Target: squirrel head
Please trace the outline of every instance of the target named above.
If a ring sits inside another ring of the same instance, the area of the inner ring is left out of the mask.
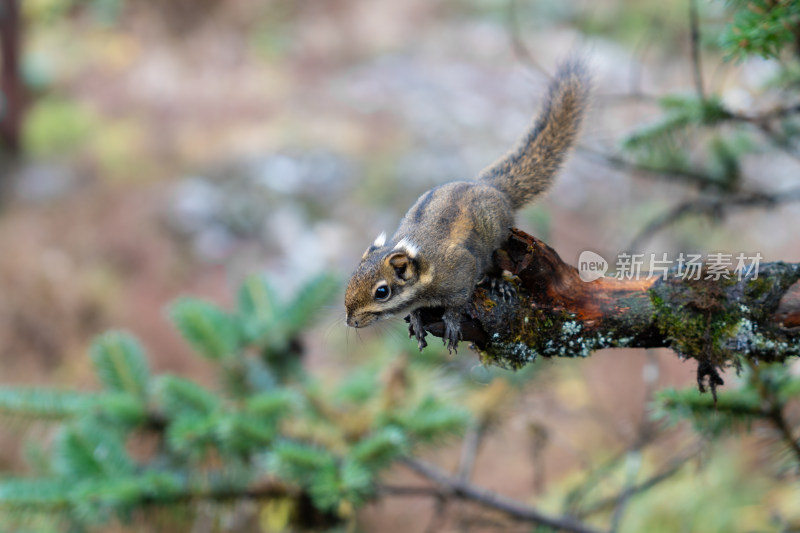
[[[424,287],[422,282],[429,277],[421,275],[426,266],[416,247],[404,239],[393,246],[384,246],[386,236],[382,234],[366,251],[348,284],[345,295],[346,322],[348,326],[359,328],[367,326],[382,318],[405,314],[411,311],[417,302],[417,296]]]

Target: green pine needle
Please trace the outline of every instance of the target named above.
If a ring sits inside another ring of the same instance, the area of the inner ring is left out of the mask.
[[[429,397],[414,409],[401,413],[397,419],[399,426],[409,433],[414,439],[423,442],[431,442],[463,431],[469,420],[469,413],[458,406],[444,403],[432,397]]]
[[[623,146],[626,150],[635,151],[654,150],[662,143],[671,143],[677,135],[684,133],[690,127],[713,127],[730,118],[731,114],[724,106],[721,100],[715,96],[707,97],[702,99],[695,94],[686,95],[669,95],[662,98],[660,104],[664,112],[663,118],[655,123],[641,128],[626,138],[623,142]]]
[[[141,425],[147,420],[148,416],[147,405],[143,399],[126,393],[106,393],[99,396],[94,411],[103,422],[128,429]]]
[[[380,393],[381,389],[378,373],[374,367],[366,367],[355,370],[347,376],[335,391],[334,400],[338,402],[343,402],[355,404],[363,404]]]
[[[727,431],[749,427],[752,422],[764,418],[761,399],[756,391],[748,388],[718,391],[716,405],[712,394],[700,393],[695,387],[683,390],[667,389],[658,392],[656,396],[656,409],[653,416],[657,419],[666,419],[673,423],[683,420],[688,420],[702,433],[715,436]]]
[[[335,295],[339,289],[339,278],[331,273],[323,273],[307,282],[288,305],[285,318],[286,328],[290,337],[295,336],[312,322],[323,308]]]
[[[368,469],[356,462],[346,460],[336,469],[326,469],[317,474],[308,488],[315,505],[324,510],[335,510],[342,501],[348,501],[357,505],[362,504],[373,492],[373,477]]]
[[[228,314],[213,304],[194,298],[181,298],[170,306],[169,315],[184,338],[198,353],[209,359],[216,360],[234,355],[240,348],[240,336],[236,321]]]
[[[100,396],[96,394],[64,391],[42,388],[23,388],[9,387],[0,389],[0,415],[41,420],[64,420],[77,417],[99,403]]]
[[[256,416],[237,413],[223,418],[217,426],[216,434],[225,450],[239,454],[255,453],[269,446],[278,435],[277,429],[274,423]]]
[[[0,508],[8,509],[10,507],[21,509],[44,510],[54,510],[70,505],[70,492],[75,483],[62,479],[52,479],[48,478],[36,479],[23,479],[7,478],[0,480]]]
[[[311,482],[316,475],[327,470],[336,470],[336,463],[332,454],[323,448],[306,444],[289,441],[282,441],[275,444],[266,457],[266,466],[269,472],[273,472],[281,478],[306,486]]]
[[[80,479],[95,477],[105,477],[123,474],[130,474],[134,467],[133,462],[126,450],[122,438],[115,432],[106,427],[89,422],[63,427],[56,437],[54,445],[54,470],[65,478]]]
[[[90,349],[90,356],[98,377],[106,388],[113,391],[126,392],[132,395],[144,397],[147,391],[150,374],[147,360],[144,351],[138,341],[131,335],[125,332],[117,331],[110,331],[96,338]]]
[[[181,455],[197,458],[202,457],[209,448],[220,449],[220,442],[218,436],[218,429],[221,419],[220,414],[204,416],[192,415],[179,417],[170,424],[167,430],[167,439],[170,449]]]
[[[352,459],[365,466],[372,469],[378,469],[387,466],[393,461],[408,452],[409,445],[407,439],[402,430],[396,427],[386,427],[370,435],[363,439],[354,446],[351,452]]]
[[[157,392],[157,400],[164,413],[174,416],[194,415],[201,416],[210,414],[221,405],[221,399],[215,394],[190,380],[172,375],[159,376],[156,388]]]
[[[776,2],[767,0],[728,0],[728,4],[734,9],[733,20],[720,37],[720,45],[729,58],[741,60],[753,55],[765,58],[778,58],[782,49],[794,42],[795,36],[792,30],[800,24],[800,3],[793,1]]]
[[[301,398],[297,394],[290,390],[286,389],[278,389],[278,390],[256,394],[245,401],[245,411],[250,414],[265,419],[274,420],[289,414],[294,406],[300,404]]]
[[[244,280],[237,293],[237,308],[243,318],[244,328],[248,341],[254,341],[271,329],[280,318],[283,307],[279,301],[276,292],[265,276],[261,275],[253,275]]]

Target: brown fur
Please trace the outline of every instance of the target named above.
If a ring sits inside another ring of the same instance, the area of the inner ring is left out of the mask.
[[[432,189],[421,196],[405,215],[394,235],[384,243],[380,238],[366,251],[348,285],[345,297],[348,326],[364,327],[385,316],[411,314],[411,323],[421,348],[426,345],[417,310],[426,307],[444,307],[445,340],[454,349],[460,336],[459,311],[468,301],[475,287],[490,267],[493,253],[507,237],[515,211],[546,190],[575,140],[588,101],[589,83],[585,69],[579,61],[572,60],[561,66],[550,86],[543,110],[515,149],[482,172],[476,182],[452,182]],[[376,289],[385,285],[391,293],[385,298]]]

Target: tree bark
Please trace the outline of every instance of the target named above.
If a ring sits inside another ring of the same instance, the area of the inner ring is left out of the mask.
[[[554,250],[536,238],[515,229],[504,245],[495,255],[496,266],[514,275],[517,296],[509,300],[481,285],[476,289],[471,304],[464,310],[462,324],[463,340],[471,342],[485,363],[516,369],[535,360],[537,356],[587,357],[597,349],[616,347],[643,348],[670,347],[681,356],[695,358],[699,361],[698,378],[701,388],[707,376],[712,387],[721,382],[716,369],[732,364],[738,367],[744,358],[754,363],[761,361],[783,361],[800,353],[800,265],[779,262],[759,264],[756,275],[738,276],[729,272],[729,279],[709,279],[705,270],[698,280],[679,278],[673,268],[667,276],[630,279],[605,277],[589,282],[582,281],[576,268],[563,262]],[[438,337],[443,333],[440,310],[431,309],[422,313],[425,329]]]

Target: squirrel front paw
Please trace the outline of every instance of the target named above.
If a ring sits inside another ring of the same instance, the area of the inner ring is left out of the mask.
[[[444,330],[443,341],[447,348],[449,353],[457,352],[457,346],[462,337],[460,321],[461,322],[460,312],[447,309],[443,316]]]
[[[413,310],[407,318],[409,325],[408,327],[409,331],[409,337],[415,337],[418,343],[418,347],[421,352],[427,345],[425,338],[427,335],[422,322],[421,314],[419,310]]]

